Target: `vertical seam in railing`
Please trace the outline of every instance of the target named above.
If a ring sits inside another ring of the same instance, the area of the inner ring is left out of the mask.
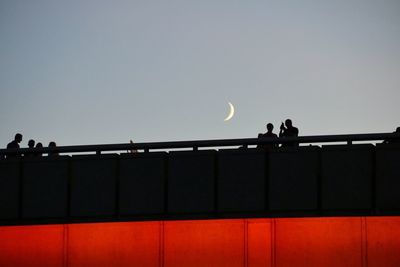
[[[17,215],[20,221],[21,220],[22,222],[23,216],[23,196],[24,184],[23,186],[24,180],[23,162],[22,158],[20,158],[18,163],[19,173],[19,191],[18,202],[19,200],[18,207],[18,213]]]
[[[168,187],[169,169],[169,165],[170,157],[168,153],[166,157],[164,154],[164,169],[165,167],[164,174],[164,215],[168,215]]]
[[[377,150],[376,146],[374,146],[372,155],[372,172],[371,191],[371,202],[372,214],[377,214],[377,205],[376,200],[377,202],[377,194],[376,190],[377,186]]]
[[[218,192],[218,177],[219,173],[218,162],[218,152],[215,152],[214,155],[214,214],[217,215],[218,213],[218,197],[219,199]]]
[[[318,215],[322,215],[323,211],[322,210],[322,152],[323,154],[322,148],[321,148],[317,150],[318,155],[317,160],[318,158],[317,171],[317,211]]]
[[[67,220],[68,222],[71,216],[71,192],[72,174],[72,157],[70,157],[67,162],[67,201],[66,206],[67,204],[66,211]]]
[[[120,217],[120,211],[119,213],[120,205],[120,157],[117,157],[116,160],[115,180],[115,214],[119,221]]]
[[[270,166],[269,168],[270,156],[270,152],[271,151],[268,150],[264,151],[265,158],[264,163],[265,165],[264,172],[265,170],[264,179],[265,184],[264,187],[265,192],[264,197],[264,206],[265,204],[264,212],[267,213],[268,213],[269,209],[269,183],[270,179],[269,174]]]

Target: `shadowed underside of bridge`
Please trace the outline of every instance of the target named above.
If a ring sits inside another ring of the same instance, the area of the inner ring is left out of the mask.
[[[400,146],[396,144],[376,145],[361,144],[355,145],[305,146],[294,148],[201,150],[187,151],[42,157],[19,157],[0,160],[0,225],[0,266],[353,266],[400,266],[400,186]]]

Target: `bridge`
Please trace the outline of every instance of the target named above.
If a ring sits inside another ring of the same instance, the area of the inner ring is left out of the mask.
[[[363,134],[356,135],[312,136],[278,139],[239,139],[127,144],[74,146],[38,149],[0,150],[0,154],[15,156],[0,160],[0,224],[5,225],[110,221],[160,220],[183,219],[296,217],[395,215],[400,215],[400,143],[374,144],[365,141],[397,140],[396,134]],[[253,147],[257,145],[300,142],[300,146],[265,149]],[[15,157],[16,153],[25,154],[59,152],[61,156]],[[132,149],[144,152],[134,153],[125,153]]]
[[[393,133],[375,134],[313,136],[279,139],[244,139],[73,146],[37,149],[0,150],[0,266],[16,267],[25,266],[35,267],[124,266],[201,266],[258,267],[309,266],[400,267],[400,163],[400,151],[399,136]],[[256,148],[261,145],[282,144],[300,144],[287,147]],[[46,156],[50,153],[60,153],[60,156]],[[125,153],[136,149],[138,153]]]

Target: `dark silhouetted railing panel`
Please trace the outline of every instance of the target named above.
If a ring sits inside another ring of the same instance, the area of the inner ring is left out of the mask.
[[[48,157],[41,159],[31,159],[27,158],[23,160],[23,176],[22,213],[22,218],[62,218],[68,216],[67,210],[68,206],[68,190],[69,168],[69,157],[63,157]]]
[[[168,212],[175,213],[209,213],[214,211],[215,182],[215,174],[216,168],[215,163],[216,155],[216,151],[205,151],[189,152],[172,152],[169,154],[168,169]]]
[[[164,212],[165,202],[166,159],[168,154],[163,152],[161,153],[138,153],[121,155],[119,163],[119,210],[122,215],[151,214],[160,214]]]
[[[109,216],[117,214],[116,205],[116,201],[117,197],[116,193],[117,165],[117,155],[103,155],[101,156],[77,156],[72,158],[71,175],[71,207],[70,216]]]
[[[322,209],[331,210],[359,210],[372,208],[372,189],[374,162],[374,146],[370,145],[353,145],[351,146],[326,146],[322,147],[321,176],[321,183]]]
[[[269,206],[271,210],[277,211],[316,210],[318,206],[318,182],[319,160],[319,147],[308,147],[276,149],[270,152],[269,157]]]
[[[395,145],[378,145],[376,148],[376,200],[378,209],[387,210],[400,210],[400,143]]]
[[[221,212],[243,212],[260,211],[265,210],[266,194],[266,154],[264,150],[252,149],[241,149],[237,150],[223,150],[218,153],[218,210]]]
[[[0,219],[14,219],[18,218],[19,214],[20,178],[20,164],[19,160],[6,159],[8,160],[0,160]]]

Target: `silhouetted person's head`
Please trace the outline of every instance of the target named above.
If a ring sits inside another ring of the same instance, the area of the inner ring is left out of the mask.
[[[16,137],[13,139],[19,143],[21,142],[23,137],[22,134],[18,133],[14,136]]]
[[[48,147],[50,148],[54,148],[56,147],[56,143],[52,141],[52,142],[49,143]],[[48,156],[57,156],[60,154],[57,152],[50,152],[49,151]]]
[[[268,131],[268,132],[272,132],[274,127],[272,123],[268,123],[266,127]]]
[[[288,120],[285,120],[285,125],[287,128],[291,128],[292,126],[292,121],[290,119],[286,119]]]
[[[52,141],[52,142],[49,143],[48,147],[56,147],[56,143]]]
[[[397,127],[395,133],[400,133],[400,127]]]
[[[35,141],[32,139],[31,138],[28,142],[28,147],[30,148],[34,148],[35,144]]]

